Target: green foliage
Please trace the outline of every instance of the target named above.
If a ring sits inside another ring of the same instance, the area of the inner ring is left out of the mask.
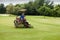
[[[9,14],[13,14],[14,12],[14,8],[13,4],[10,4],[6,6],[6,12]]]
[[[17,15],[20,9],[20,8],[21,7],[17,6],[15,7],[14,8],[14,14]]]
[[[45,4],[44,2],[45,6],[46,6],[52,9],[53,9],[54,5],[52,4],[55,2],[52,1],[51,3],[50,0],[45,0]]]
[[[18,13],[21,8],[19,7],[22,7],[18,4],[15,5],[15,6],[12,4],[10,4],[6,6],[6,13],[11,14],[18,15]]]
[[[52,11],[51,10],[53,9],[50,9],[50,8],[45,6],[41,6],[38,10],[38,11],[40,14],[41,15],[48,16],[52,16],[51,12],[52,13]]]
[[[4,4],[0,4],[0,13],[5,13],[6,11],[6,7],[5,9]]]
[[[60,6],[58,5],[54,7],[54,16],[56,16],[60,17]]]
[[[43,6],[44,2],[44,0],[35,0],[34,5],[37,10],[40,6]]]
[[[28,4],[25,4],[25,9],[27,9],[26,14],[31,15],[36,15],[36,10],[34,6],[33,2],[29,2]]]
[[[52,0],[52,2],[48,0],[35,0],[34,2],[32,1],[28,2],[30,3],[22,4],[15,4],[17,5],[10,4],[5,7],[4,4],[0,4],[0,13],[6,13],[10,14],[19,15],[21,14],[20,10],[23,9],[27,9],[25,13],[27,15],[40,15],[49,16],[60,17],[60,5],[58,5],[54,6],[53,4],[54,2]]]

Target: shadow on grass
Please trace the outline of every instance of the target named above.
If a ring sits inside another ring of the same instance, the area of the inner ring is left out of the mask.
[[[35,27],[14,27],[17,29],[33,29]]]

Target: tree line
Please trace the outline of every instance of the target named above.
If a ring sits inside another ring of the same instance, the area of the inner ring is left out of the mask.
[[[60,5],[58,4],[59,5],[54,5],[54,4],[53,0],[51,3],[49,0],[36,0],[34,1],[30,1],[29,3],[23,4],[15,4],[17,5],[10,4],[6,6],[4,4],[0,4],[0,14],[6,14],[4,13],[8,14],[19,15],[22,13],[18,11],[22,9],[27,9],[25,13],[27,15],[36,15],[49,16],[60,17]]]

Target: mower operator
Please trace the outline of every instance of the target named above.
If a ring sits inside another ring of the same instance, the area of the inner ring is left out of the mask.
[[[24,13],[22,13],[20,17],[20,18],[23,22],[25,15],[24,17]]]

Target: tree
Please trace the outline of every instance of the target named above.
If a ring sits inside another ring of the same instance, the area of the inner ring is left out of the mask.
[[[17,15],[18,15],[18,13],[20,9],[20,8],[21,7],[17,6],[15,7],[14,8],[14,14]]]
[[[37,14],[36,13],[36,10],[35,10],[33,2],[30,1],[28,4],[25,4],[25,9],[27,9],[26,14],[33,15]]]
[[[44,2],[44,0],[35,0],[34,5],[36,9],[40,8],[40,6],[43,6]]]
[[[60,6],[58,5],[57,4],[54,8],[54,14],[52,14],[56,17],[60,17]]]
[[[0,4],[0,13],[5,13],[6,11],[6,7],[5,9],[4,4]]]
[[[16,4],[14,7],[14,14],[16,15],[20,15],[21,14],[20,10],[25,8],[24,4]]]
[[[50,8],[45,6],[41,6],[38,10],[38,11],[40,14],[41,15],[48,16],[52,16],[51,12],[52,13],[52,11],[51,10],[53,9],[50,9]]]
[[[49,8],[53,9],[54,5],[53,6],[54,2],[49,0],[45,0],[45,6],[49,7]]]
[[[16,4],[15,7],[18,7],[16,6],[21,7],[21,5],[20,4]]]
[[[6,12],[9,14],[13,14],[14,12],[14,5],[12,4],[10,4],[6,6]]]

